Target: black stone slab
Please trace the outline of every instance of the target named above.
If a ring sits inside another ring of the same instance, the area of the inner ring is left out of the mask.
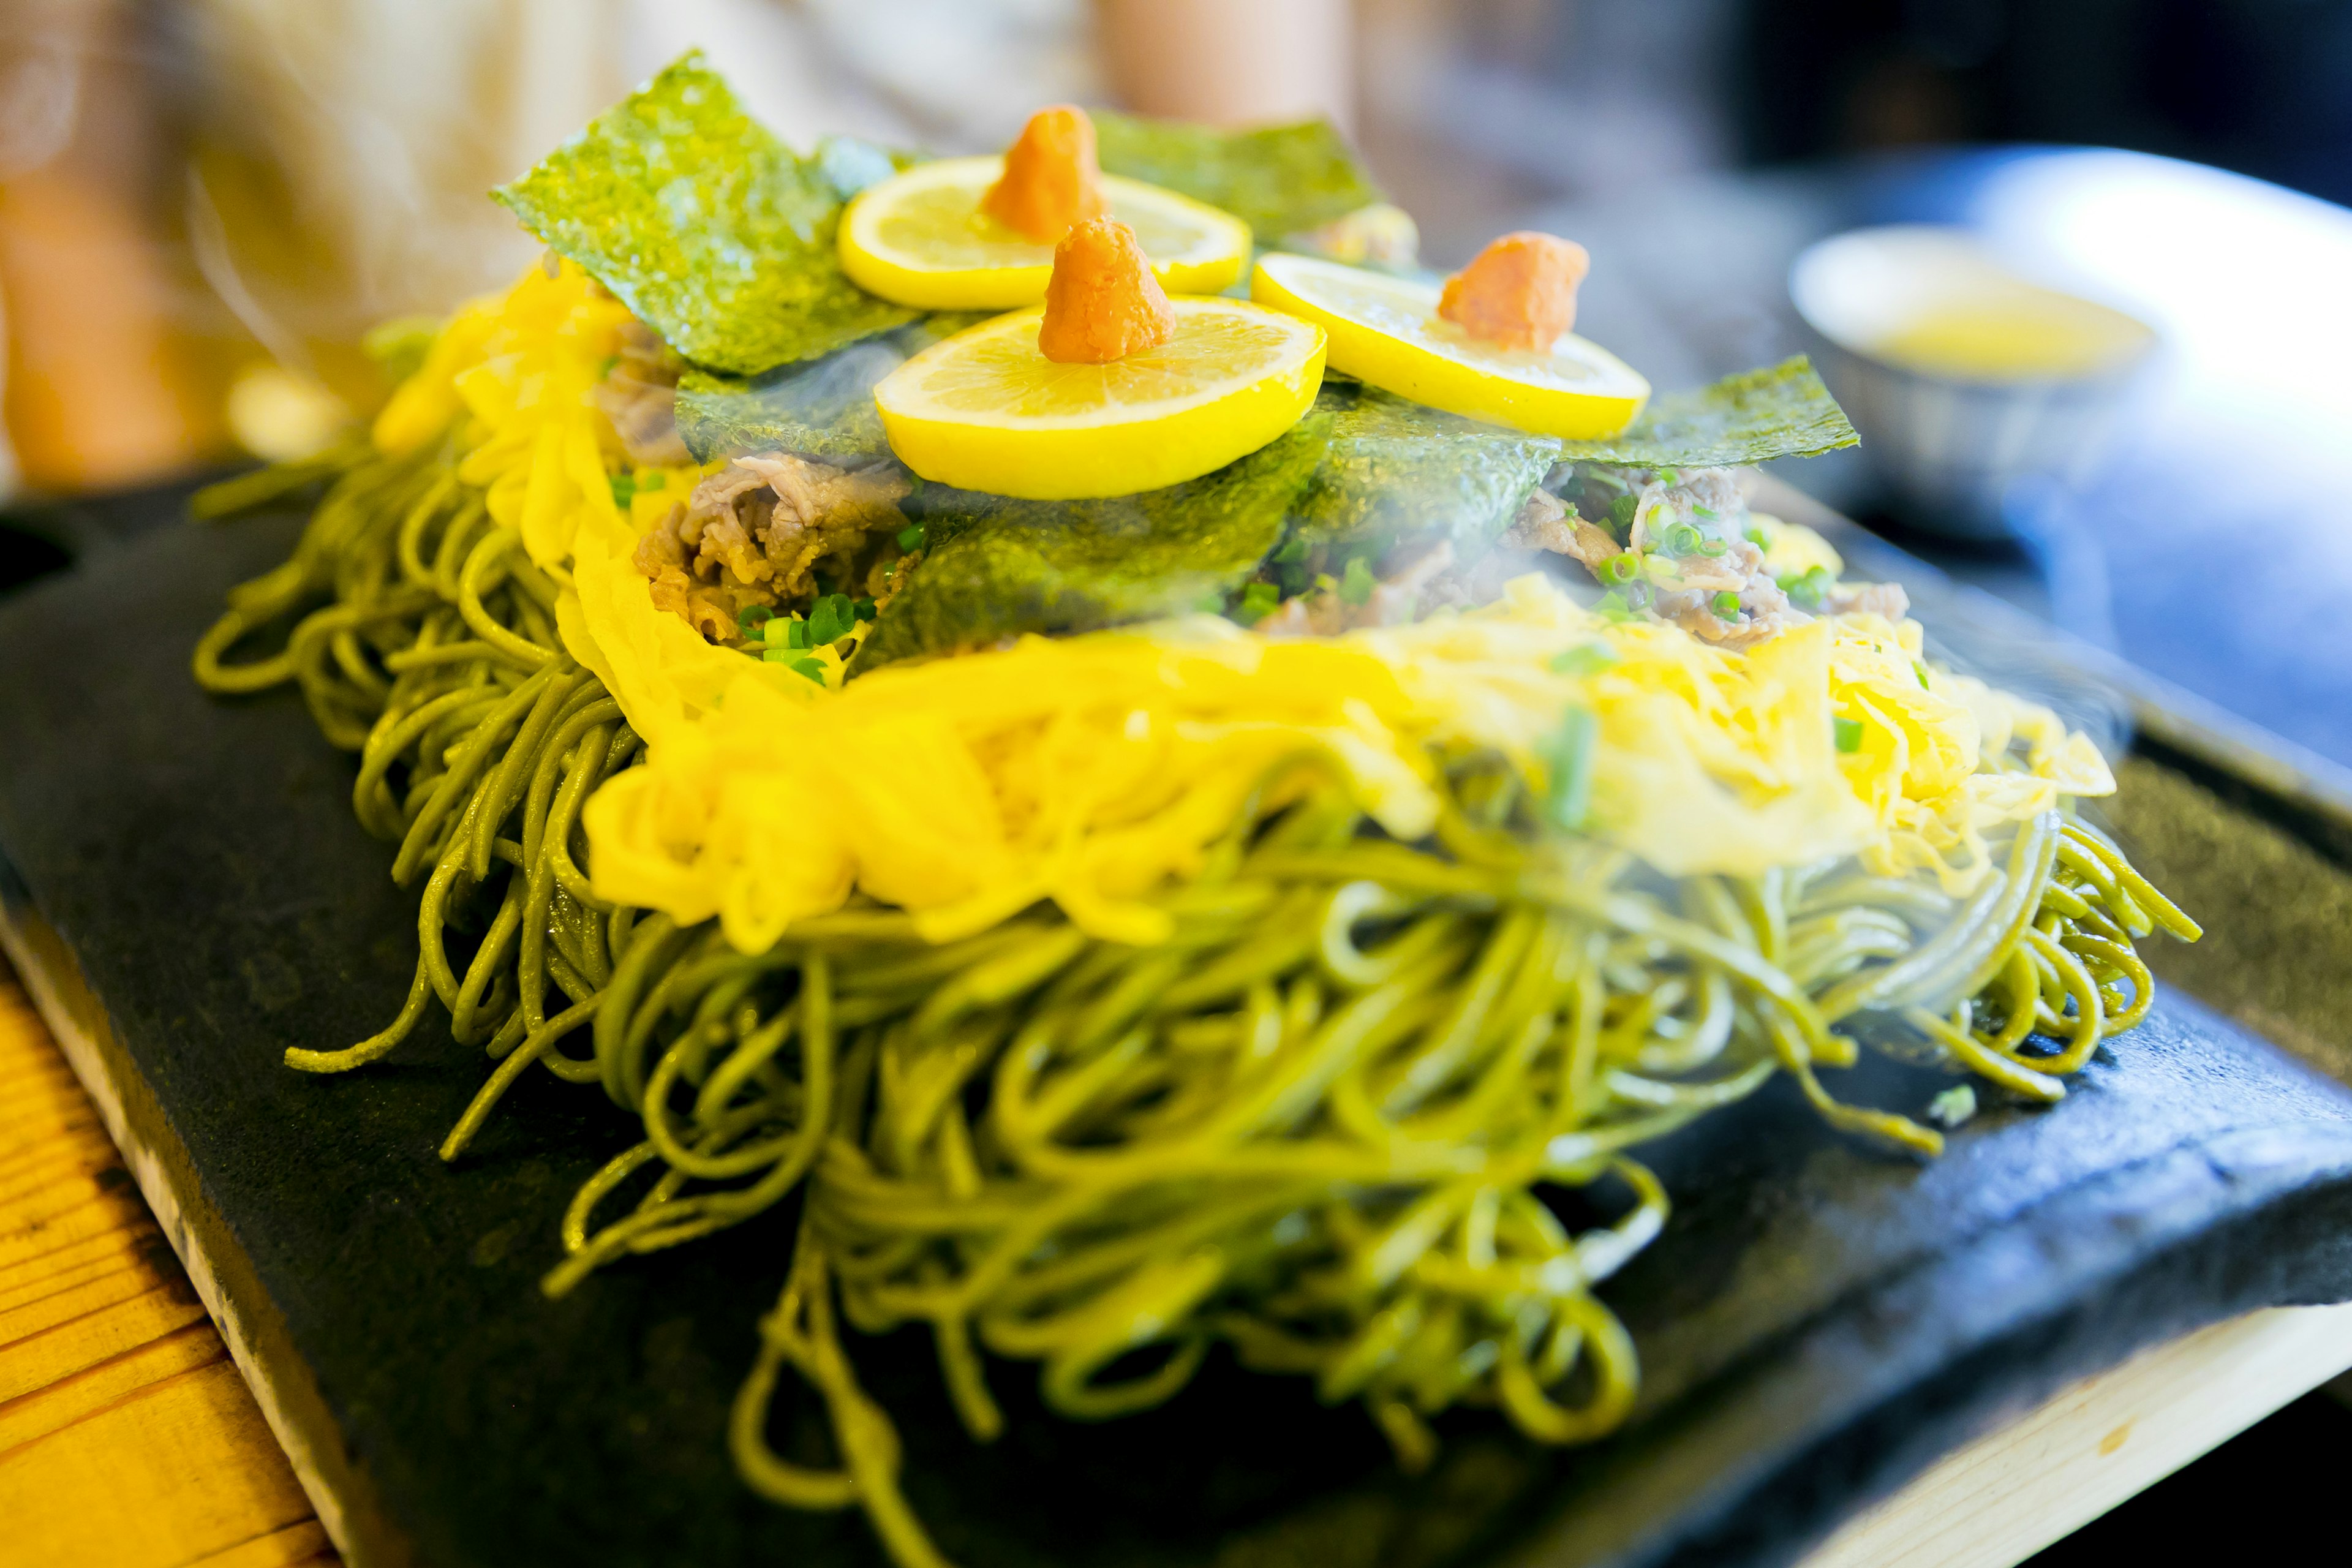
[[[229,583],[278,559],[293,531],[282,519],[218,529],[167,528],[0,603],[0,845],[14,944],[110,1102],[136,1169],[360,1563],[865,1564],[877,1560],[861,1519],[777,1510],[740,1489],[723,1454],[726,1411],[783,1267],[791,1214],[604,1272],[557,1304],[536,1292],[573,1184],[638,1134],[597,1090],[527,1077],[464,1164],[446,1169],[432,1151],[482,1076],[482,1062],[431,1030],[370,1071],[315,1079],[278,1065],[286,1046],[336,1047],[369,1033],[397,1007],[409,971],[415,908],[349,811],[352,763],[323,746],[293,697],[214,701],[189,681],[186,651]],[[1979,1116],[1933,1164],[1887,1158],[1829,1133],[1783,1085],[1654,1151],[1678,1208],[1664,1237],[1603,1292],[1633,1328],[1645,1367],[1640,1412],[1620,1437],[1580,1453],[1542,1451],[1475,1410],[1442,1419],[1446,1455],[1429,1476],[1402,1479],[1355,1410],[1322,1410],[1301,1384],[1213,1367],[1168,1409],[1086,1427],[1044,1416],[1019,1367],[994,1367],[1013,1430],[992,1449],[961,1436],[919,1334],[852,1343],[862,1374],[901,1421],[912,1500],[967,1568],[998,1564],[1414,1565],[1506,1560],[1565,1564],[1778,1563],[1993,1419],[2141,1346],[2252,1306],[2352,1296],[2352,1096],[2177,994],[2137,1033],[2104,1050],[2060,1107]],[[1948,1080],[1883,1063],[1835,1077],[1848,1097],[1915,1110]],[[786,1395],[784,1422],[815,1434],[822,1413]]]

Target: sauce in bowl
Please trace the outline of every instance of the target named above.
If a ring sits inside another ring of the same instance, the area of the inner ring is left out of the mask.
[[[2130,318],[2076,297],[2040,289],[2020,289],[2013,298],[1932,302],[1869,345],[1880,359],[1923,374],[1976,381],[2040,380],[2093,375],[2139,353],[2147,344],[2147,330]]]

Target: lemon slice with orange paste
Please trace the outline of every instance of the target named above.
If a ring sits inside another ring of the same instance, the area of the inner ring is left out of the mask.
[[[1252,300],[1319,325],[1328,333],[1330,366],[1409,399],[1472,418],[1568,438],[1598,439],[1619,435],[1643,409],[1652,390],[1645,379],[1612,353],[1564,330],[1573,318],[1573,280],[1581,276],[1581,250],[1548,236],[1514,236],[1497,241],[1444,288],[1298,255],[1271,252],[1261,258],[1251,280]]]
[[[1252,245],[1249,226],[1226,213],[1160,187],[1098,173],[1090,122],[1076,108],[1041,110],[1005,155],[950,159],[922,164],[867,189],[849,203],[837,233],[843,269],[858,287],[895,302],[933,310],[1008,309],[1042,301],[1053,269],[1055,247],[1076,221],[1108,215],[1131,228],[1160,284],[1170,293],[1215,293],[1237,279]]]
[[[1326,335],[1314,324],[1235,299],[1168,297],[1155,279],[1133,233],[1113,217],[1078,224],[1058,247],[1046,304],[985,321],[917,355],[877,384],[875,395],[886,433],[898,458],[923,479],[1003,495],[1044,500],[1094,499],[1161,488],[1208,473],[1272,441],[1302,417],[1320,384]]]

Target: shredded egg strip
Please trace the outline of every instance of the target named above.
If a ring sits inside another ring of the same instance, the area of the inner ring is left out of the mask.
[[[1543,577],[1526,576],[1486,609],[1326,639],[1269,640],[1208,616],[1144,629],[1021,640],[1012,647],[880,670],[835,693],[784,694],[757,679],[740,679],[591,800],[585,817],[597,892],[691,921],[717,916],[739,949],[763,951],[794,921],[836,908],[856,889],[910,910],[939,941],[982,930],[1040,899],[1052,899],[1084,930],[1108,940],[1150,943],[1168,931],[1153,891],[1191,873],[1265,782],[1336,773],[1384,831],[1410,842],[1435,825],[1437,773],[1472,754],[1505,757],[1538,793],[1549,784],[1547,741],[1573,706],[1596,715],[1588,831],[1672,875],[1757,872],[1852,855],[1892,875],[1927,870],[1955,892],[1973,888],[1987,871],[1986,834],[2072,796],[2114,788],[2098,752],[2044,711],[1952,675],[1921,677],[1916,626],[1862,616],[1816,620],[1740,654],[1708,647],[1671,626],[1603,620]],[[1832,722],[1859,724],[1859,744],[1840,752]]]

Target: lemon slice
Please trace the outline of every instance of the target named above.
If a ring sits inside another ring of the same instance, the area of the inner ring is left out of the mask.
[[[1505,350],[1482,342],[1437,315],[1439,287],[1299,255],[1270,252],[1260,258],[1252,279],[1252,300],[1321,325],[1329,335],[1329,365],[1402,396],[1465,416],[1538,433],[1580,439],[1607,438],[1621,433],[1641,411],[1652,392],[1647,380],[1608,352],[1573,334],[1562,334],[1547,353]]]
[[[841,266],[853,281],[867,291],[899,303],[933,310],[1007,309],[1041,301],[1051,275],[1055,247],[1033,241],[980,211],[981,199],[1003,171],[1001,155],[943,160],[918,166],[864,191],[850,203],[838,229]],[[1216,293],[1237,279],[1251,246],[1249,226],[1222,211],[1158,186],[1107,174],[1100,181],[1109,215],[1132,227],[1157,277],[1168,293]]]
[[[882,380],[875,394],[886,433],[899,459],[923,479],[1011,497],[1065,500],[1115,496],[1166,487],[1209,472],[1269,443],[1298,420],[1314,400],[1323,369],[1325,332],[1311,323],[1234,299],[1181,296],[1170,300],[1177,323],[1169,342],[1103,364],[1046,360],[1037,344],[1042,306],[998,317],[929,347]]]

